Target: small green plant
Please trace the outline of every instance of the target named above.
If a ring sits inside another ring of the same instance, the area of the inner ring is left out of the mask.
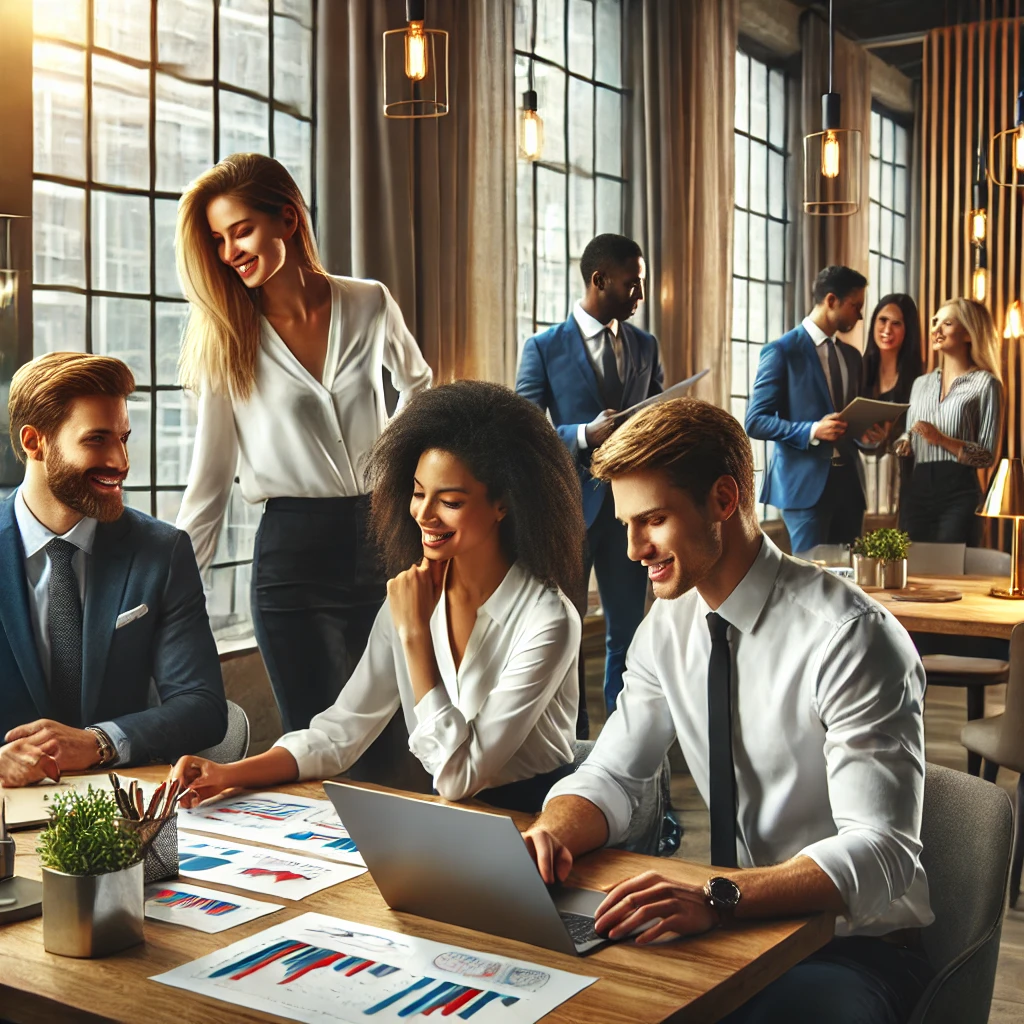
[[[908,533],[892,528],[883,528],[871,532],[856,541],[854,547],[854,553],[873,558],[884,564],[890,564],[905,559],[911,542]]]
[[[140,836],[118,824],[119,811],[112,795],[89,786],[87,793],[72,790],[54,797],[50,810],[50,824],[41,834],[37,849],[44,867],[73,875],[98,875],[120,870],[129,866],[141,859]]]

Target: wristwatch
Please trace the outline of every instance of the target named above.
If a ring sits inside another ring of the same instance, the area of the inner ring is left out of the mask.
[[[720,876],[713,876],[705,883],[703,890],[707,903],[718,915],[721,923],[726,924],[733,920],[736,908],[741,898],[741,892],[737,884],[731,879]]]
[[[94,726],[89,726],[84,728],[95,736],[99,754],[99,758],[98,766],[104,766],[114,761],[117,756],[117,751],[109,737],[102,729]]]

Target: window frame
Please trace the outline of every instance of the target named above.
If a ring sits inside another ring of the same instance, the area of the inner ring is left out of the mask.
[[[906,291],[909,278],[912,249],[910,208],[912,188],[911,176],[913,135],[913,120],[877,102],[871,104],[871,117],[869,123],[873,129],[875,115],[881,119],[880,123],[888,121],[906,133],[906,163],[898,163],[894,129],[893,156],[892,161],[885,161],[881,135],[879,139],[879,156],[872,154],[872,137],[868,139],[869,172],[867,189],[869,222],[868,237],[869,281],[868,291],[877,293],[867,305],[871,308],[889,289],[883,290],[880,283],[882,260],[887,259],[894,269],[898,264],[902,269],[904,286],[898,288],[894,273],[891,279],[893,292]],[[904,252],[899,258],[892,253],[894,229],[891,233],[889,252],[882,251],[881,242],[882,211],[888,211],[894,226],[897,215],[904,220]],[[879,180],[887,173],[891,173],[892,191],[892,205],[886,206],[882,201],[881,193],[876,199],[871,193],[874,176],[874,163],[880,163]],[[900,168],[905,172],[905,189],[902,212],[895,210],[897,172]],[[872,246],[870,222],[872,206],[878,207],[878,249]],[[873,259],[878,259],[879,271],[877,275],[870,269]]]
[[[33,190],[37,181],[75,189],[83,194],[83,286],[32,281],[33,302],[37,292],[84,296],[84,351],[94,352],[93,321],[96,299],[129,299],[147,302],[149,318],[149,383],[137,386],[135,394],[148,398],[149,451],[150,477],[146,484],[132,484],[129,477],[124,487],[127,505],[134,496],[149,497],[147,513],[157,518],[159,494],[184,494],[187,483],[160,483],[159,463],[161,394],[184,393],[180,384],[162,384],[158,356],[158,309],[171,303],[187,309],[188,301],[181,295],[160,293],[157,283],[158,265],[157,201],[178,201],[182,192],[157,188],[157,125],[158,75],[211,90],[212,116],[212,164],[227,154],[221,152],[221,94],[241,96],[266,105],[268,153],[277,156],[275,123],[278,112],[309,126],[309,206],[314,234],[317,220],[317,74],[319,19],[319,0],[310,0],[310,20],[308,25],[276,0],[266,0],[268,45],[266,93],[221,81],[221,0],[208,0],[212,9],[211,78],[198,77],[159,60],[159,0],[149,0],[149,60],[137,58],[95,44],[95,0],[84,0],[85,42],[33,30],[33,42],[61,47],[84,55],[83,178],[33,171]],[[93,60],[96,56],[147,73],[147,134],[148,168],[147,187],[114,185],[94,180],[94,117]],[[131,196],[147,200],[149,273],[147,292],[128,292],[94,287],[93,233],[95,195]],[[308,114],[275,98],[275,20],[282,17],[299,24],[310,32],[310,90]],[[234,570],[252,563],[251,557],[215,560],[206,572],[210,580],[216,570]],[[239,596],[237,571],[233,577],[231,606],[234,610],[247,603],[247,595]],[[227,526],[232,503],[230,499],[224,515]],[[225,631],[237,630],[237,624],[224,627]]]

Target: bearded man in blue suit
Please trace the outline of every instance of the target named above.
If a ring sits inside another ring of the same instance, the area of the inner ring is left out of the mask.
[[[112,357],[65,352],[48,354],[21,367],[12,380],[8,409],[13,450],[26,467],[24,483],[0,505],[0,781],[12,787],[90,767],[166,762],[221,742],[227,726],[227,710],[216,647],[210,628],[200,576],[188,535],[124,505],[122,487],[129,468],[127,445],[131,430],[126,399],[136,386],[130,368]]]
[[[647,588],[647,567],[628,559],[626,528],[616,520],[610,486],[594,479],[589,472],[591,454],[616,428],[615,414],[663,390],[663,372],[657,338],[627,322],[644,298],[645,268],[640,245],[623,235],[600,234],[588,243],[579,264],[586,292],[566,321],[526,340],[516,382],[516,391],[547,412],[575,462],[582,489],[583,510],[587,528],[586,581],[595,569],[606,623],[606,658],[604,691],[607,713],[611,713],[621,688],[626,652],[644,613]],[[588,726],[581,671],[579,735],[586,738]]]
[[[862,356],[857,348],[840,340],[836,334],[850,332],[862,318],[867,278],[847,266],[828,266],[818,273],[813,286],[814,308],[797,328],[763,347],[755,381],[748,403],[745,425],[749,437],[774,442],[759,501],[780,508],[794,553],[805,552],[819,544],[850,544],[860,532],[865,504],[862,467],[857,440],[849,437],[840,411],[860,393]],[[884,437],[885,428],[874,428],[861,439],[869,445]]]

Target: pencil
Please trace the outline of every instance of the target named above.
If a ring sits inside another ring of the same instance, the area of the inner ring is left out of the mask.
[[[144,816],[144,820],[153,820],[155,812],[159,804],[162,795],[166,787],[166,783],[161,783],[155,791],[148,805]]]
[[[173,812],[180,788],[180,780],[174,778],[171,782],[166,794],[166,797],[161,817],[167,817]]]
[[[144,807],[143,796],[141,786],[136,786],[135,793],[135,804],[137,811],[138,820],[143,820],[144,816]]]

